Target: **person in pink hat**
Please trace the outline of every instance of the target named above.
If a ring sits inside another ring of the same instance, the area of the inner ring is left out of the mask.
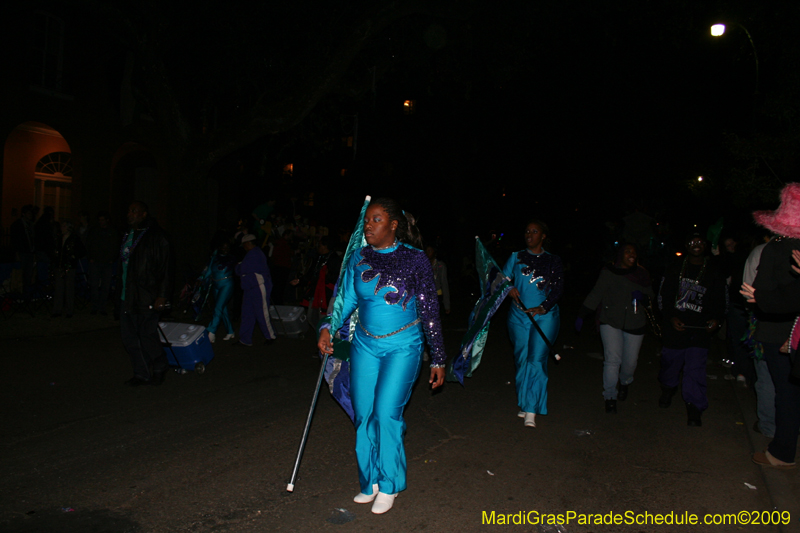
[[[757,274],[752,286],[743,285],[743,294],[751,301],[755,301],[757,322],[755,338],[761,345],[775,388],[775,435],[767,450],[753,454],[753,461],[764,466],[779,468],[794,468],[798,434],[800,427],[800,382],[791,376],[793,359],[797,351],[797,342],[789,343],[795,319],[800,310],[800,301],[792,297],[792,287],[800,286],[799,269],[792,267],[793,253],[800,257],[800,205],[800,183],[790,183],[781,191],[781,205],[774,211],[758,211],[753,214],[755,222],[779,235],[765,246],[762,253]]]

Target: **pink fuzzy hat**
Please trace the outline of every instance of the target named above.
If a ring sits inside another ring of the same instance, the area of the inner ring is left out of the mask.
[[[800,239],[800,183],[790,183],[785,186],[781,192],[781,203],[775,211],[757,211],[753,213],[754,220],[758,224],[781,236]]]

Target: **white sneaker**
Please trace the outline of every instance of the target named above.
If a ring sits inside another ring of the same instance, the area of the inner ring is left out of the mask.
[[[535,418],[536,414],[534,413],[525,413],[524,418],[524,425],[527,427],[536,427]]]
[[[382,514],[387,512],[392,508],[397,495],[398,494],[387,494],[379,492],[371,509],[374,514]]]
[[[357,494],[354,498],[354,503],[369,503],[373,501],[376,497],[379,491],[378,484],[373,484],[373,492],[370,496],[363,493]]]
[[[234,337],[234,333],[230,333],[223,337],[223,341],[227,341],[233,339]]]
[[[208,338],[211,343],[214,343],[216,339],[216,337],[215,333],[208,332]]]
[[[525,417],[527,413],[523,411],[519,411],[517,415],[518,417],[523,418]]]

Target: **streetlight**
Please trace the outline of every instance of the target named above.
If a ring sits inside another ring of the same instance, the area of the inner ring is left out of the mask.
[[[736,26],[740,27],[746,34],[750,43],[753,53],[755,62],[756,74],[756,78],[754,94],[758,94],[759,78],[759,63],[755,45],[750,32],[742,24],[736,23]],[[711,26],[710,30],[712,36],[717,37],[723,36],[726,30],[726,24],[718,23]]]

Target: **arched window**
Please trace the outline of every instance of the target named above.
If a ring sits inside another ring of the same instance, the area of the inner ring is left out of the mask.
[[[54,208],[57,221],[71,215],[71,189],[72,177],[71,154],[64,152],[53,152],[41,158],[36,164],[35,177],[35,204],[41,207],[49,206]]]

